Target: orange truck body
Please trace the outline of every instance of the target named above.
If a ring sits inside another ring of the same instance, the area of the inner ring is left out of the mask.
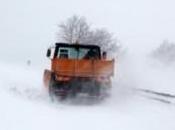
[[[108,60],[101,58],[100,54],[98,59],[79,59],[63,58],[53,57],[51,60],[51,68],[50,70],[46,69],[44,72],[43,81],[44,79],[44,84],[47,88],[52,87],[51,82],[53,82],[53,73],[54,75],[54,82],[57,82],[57,84],[61,83],[61,88],[63,85],[63,90],[65,84],[72,84],[72,80],[73,82],[76,78],[76,83],[79,82],[81,82],[81,86],[84,82],[91,81],[89,82],[93,81],[97,82],[99,84],[107,84],[108,88],[110,85],[109,85],[111,82],[111,78],[114,74],[114,60]],[[75,83],[74,81],[73,84]]]
[[[51,71],[47,70],[45,70],[45,76],[44,80],[45,86],[49,86],[48,85],[50,78],[50,76],[51,72],[55,72],[59,77],[70,77],[70,78],[67,79],[71,79],[71,77],[76,77],[91,78],[96,78],[96,79],[100,77],[106,78],[110,77],[114,75],[114,60],[88,60],[80,59],[82,60],[68,59],[52,59]]]

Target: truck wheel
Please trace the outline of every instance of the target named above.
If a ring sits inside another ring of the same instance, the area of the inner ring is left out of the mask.
[[[96,82],[92,82],[92,84],[89,95],[92,96],[98,96],[96,97],[100,96],[100,90],[101,92],[100,88],[100,84],[99,84]]]
[[[69,85],[70,85],[70,90],[69,95],[71,98],[75,98],[77,95],[77,85],[78,81],[77,80],[73,80]]]
[[[95,90],[96,96],[100,96],[101,92],[101,87],[99,83],[95,82]]]
[[[55,95],[54,91],[55,85],[55,76],[52,72],[49,84],[49,95],[51,99],[51,101],[55,101]]]
[[[107,82],[109,83],[102,83],[101,86],[101,90],[102,88],[101,92],[103,97],[106,98],[104,97],[109,97],[110,95],[110,93],[112,86],[111,82]]]

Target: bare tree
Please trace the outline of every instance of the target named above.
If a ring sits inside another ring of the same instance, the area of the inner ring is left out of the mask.
[[[152,56],[157,59],[165,63],[168,63],[175,62],[175,44],[172,42],[167,41],[169,40],[164,40],[157,49],[156,49],[152,52]]]
[[[74,42],[78,41],[83,43],[84,39],[87,39],[85,38],[89,36],[87,36],[89,33],[89,27],[90,27],[87,23],[85,18],[83,17],[74,16],[72,17],[67,19],[67,21],[62,23],[59,25],[60,31],[59,35],[61,36],[61,40],[65,40],[63,41],[70,43],[76,43]]]
[[[119,45],[116,43],[118,43],[117,40],[113,35],[114,34],[109,33],[107,30],[103,29],[97,29],[93,31],[92,30],[90,37],[87,39],[89,39],[88,43],[91,43],[101,46],[101,48],[105,51],[113,51],[117,49],[118,47],[119,49]]]
[[[61,40],[65,42],[72,43],[76,43],[78,40],[78,43],[85,44],[95,44],[101,46],[101,48],[105,51],[113,51],[119,48],[119,46],[117,40],[113,35],[114,34],[109,33],[106,29],[91,29],[91,27],[87,22],[85,18],[86,17],[73,16],[69,18],[64,22],[59,25],[59,40]]]

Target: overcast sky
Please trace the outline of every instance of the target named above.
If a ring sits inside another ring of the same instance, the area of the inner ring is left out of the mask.
[[[122,43],[124,47],[126,47],[133,51],[136,49],[142,51],[149,50],[159,45],[164,39],[168,39],[175,42],[175,14],[174,16],[175,8],[175,0],[86,0],[88,1],[80,0],[35,0],[0,0],[0,19],[1,17],[0,26],[0,46],[0,61],[12,60],[13,61],[23,61],[29,59],[37,59],[45,56],[45,50],[48,46],[56,41],[57,25],[62,21],[71,16],[75,14],[85,16],[90,23],[94,27],[103,27],[114,33]]]

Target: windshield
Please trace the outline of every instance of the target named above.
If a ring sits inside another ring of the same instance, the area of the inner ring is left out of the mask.
[[[83,48],[67,47],[59,47],[57,55],[57,58],[62,58],[77,59],[99,59],[99,54],[98,49],[94,48]]]

